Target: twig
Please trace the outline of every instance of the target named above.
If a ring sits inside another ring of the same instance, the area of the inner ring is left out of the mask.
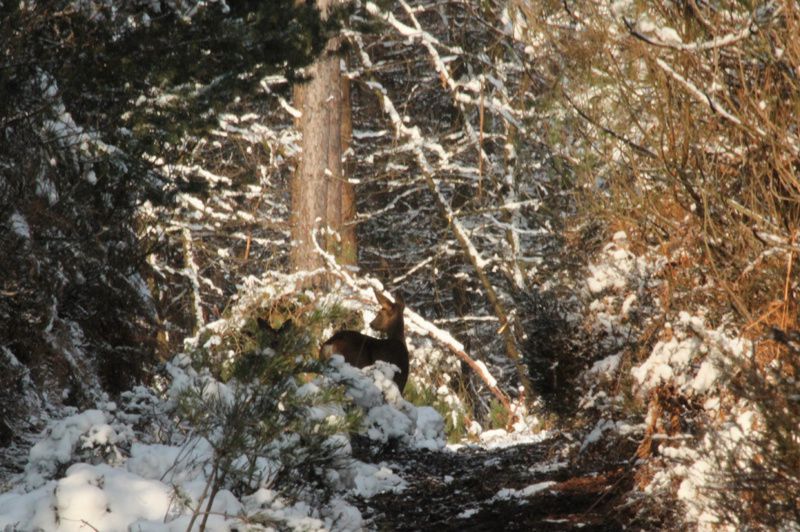
[[[96,532],[100,532],[99,529],[98,529],[92,525],[87,521],[83,519],[80,520],[80,521],[82,525],[86,526],[90,528]]]
[[[708,50],[725,47],[750,37],[753,33],[750,25],[737,32],[733,33],[704,42],[687,44],[679,42],[668,42],[645,35],[637,30],[628,19],[623,19],[631,35],[651,45],[658,47],[676,49],[686,51]]]
[[[483,157],[484,131],[484,114],[485,110],[484,99],[484,87],[483,80],[481,80],[480,87],[479,121],[478,157],[478,173],[479,177],[478,190],[478,198],[480,199],[482,195],[483,165]]]
[[[659,58],[655,62],[661,69],[686,89],[695,99],[704,104],[714,112],[737,126],[744,127],[744,125],[740,119],[727,110],[709,94],[703,91],[691,82],[679,74],[668,64],[663,59]],[[760,135],[764,135],[763,130],[757,130]]]
[[[785,330],[787,328],[789,304],[789,293],[792,269],[793,266],[794,252],[790,249],[788,257],[787,269],[784,289],[783,306],[783,313],[781,321],[781,328]],[[790,247],[794,244],[796,236],[796,230],[792,234],[790,241]]]
[[[217,470],[215,466],[212,475],[208,478],[203,491],[198,502],[197,508],[193,509],[193,513],[187,527],[186,532],[192,532],[193,526],[201,510],[203,503],[208,495],[208,492],[215,477],[216,479]]]

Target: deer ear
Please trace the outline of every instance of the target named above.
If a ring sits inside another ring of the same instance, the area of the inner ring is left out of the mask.
[[[382,307],[389,308],[392,304],[393,303],[387,299],[379,290],[374,287],[373,286],[373,291],[375,295],[377,300]]]
[[[395,292],[397,293],[394,293],[395,304],[398,305],[403,308],[405,307],[404,301],[402,297],[399,292]]]

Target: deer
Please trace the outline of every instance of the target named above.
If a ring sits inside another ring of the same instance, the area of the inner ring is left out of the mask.
[[[362,368],[373,364],[379,360],[393,364],[399,368],[393,379],[402,395],[409,374],[409,354],[405,343],[403,313],[405,307],[403,299],[396,294],[394,303],[377,290],[372,288],[381,308],[374,320],[370,323],[370,327],[375,330],[386,334],[386,339],[380,339],[350,330],[342,330],[337,332],[320,347],[320,358],[328,358],[335,353],[343,356],[346,362],[355,367]]]

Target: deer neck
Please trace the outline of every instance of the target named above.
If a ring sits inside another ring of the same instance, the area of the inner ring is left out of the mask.
[[[389,325],[391,326],[386,330],[386,337],[389,339],[399,340],[404,342],[404,324],[402,318]]]

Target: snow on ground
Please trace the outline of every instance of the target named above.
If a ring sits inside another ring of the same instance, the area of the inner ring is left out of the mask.
[[[510,488],[506,488],[502,489],[491,499],[492,501],[497,500],[519,498],[526,498],[534,496],[538,493],[546,490],[557,483],[553,481],[545,481],[543,482],[535,483],[519,490]]]
[[[654,495],[665,492],[672,493],[674,486],[678,486],[676,497],[684,505],[686,522],[694,524],[700,530],[718,530],[721,525],[720,518],[713,513],[712,495],[719,481],[720,465],[740,461],[745,464],[755,451],[752,435],[761,423],[755,408],[741,400],[728,414],[732,418],[720,425],[710,423],[706,433],[699,441],[689,438],[677,446],[659,446],[659,453],[666,461],[667,467],[657,472],[644,491]],[[725,367],[734,366],[751,352],[753,346],[751,342],[727,331],[722,327],[710,330],[702,316],[694,316],[682,311],[672,327],[673,338],[656,343],[647,360],[632,369],[631,374],[640,386],[640,393],[647,393],[652,387],[662,383],[670,383],[687,396],[703,399],[700,403],[710,419],[719,418],[720,400],[718,394],[719,379]]]
[[[181,442],[153,443],[142,441],[132,426],[139,418],[118,411],[110,402],[104,410],[92,409],[52,422],[29,454],[26,471],[13,481],[13,489],[0,495],[0,529],[71,531],[93,529],[112,532],[118,530],[167,531],[186,530],[193,518],[196,529],[204,517],[192,509],[205,508],[212,471],[213,447],[206,439],[188,434]],[[371,497],[381,492],[402,490],[406,483],[385,464],[364,463],[350,457],[332,475],[336,492],[330,502],[323,505],[301,498],[290,501],[268,486],[259,486],[240,499],[224,488],[216,495],[206,526],[208,530],[229,530],[238,526],[264,524],[261,529],[336,530],[355,530],[364,526],[360,511],[346,500],[348,496]],[[364,411],[363,434],[380,445],[392,440],[417,448],[436,449],[444,448],[443,419],[430,407],[415,407],[402,398],[391,378],[395,367],[381,363],[362,372],[334,356],[329,373],[308,384],[307,393],[333,382],[346,384],[348,397]],[[191,369],[185,356],[177,356],[168,366],[172,378],[162,402],[154,407],[167,411],[182,389],[203,378],[205,394],[230,399],[231,388]],[[257,461],[257,466],[266,469],[276,465],[266,457]],[[180,428],[162,427],[167,432]],[[348,444],[343,452],[351,452]]]
[[[676,323],[665,325],[665,329],[672,332],[672,338],[657,343],[646,360],[630,371],[643,394],[661,383],[670,383],[676,386],[684,393],[691,396],[705,393],[715,388],[722,367],[737,359],[741,360],[751,350],[751,343],[737,336],[729,334],[723,327],[713,330],[708,329],[702,316],[692,316],[685,312],[681,312]]]
[[[736,529],[736,524],[724,523],[713,511],[713,495],[718,488],[720,468],[730,463],[744,463],[755,454],[753,435],[761,423],[754,407],[741,400],[726,414],[730,418],[720,423],[720,393],[723,389],[722,376],[752,355],[754,344],[724,326],[713,328],[707,324],[703,308],[692,313],[680,311],[675,319],[663,325],[661,339],[654,343],[646,358],[629,369],[621,369],[622,350],[594,363],[584,375],[587,382],[610,380],[620,371],[628,371],[633,381],[633,390],[643,402],[661,387],[666,386],[700,405],[709,421],[701,438],[688,434],[676,434],[673,442],[666,441],[659,445],[657,453],[665,465],[657,469],[652,479],[642,490],[655,499],[677,499],[684,507],[683,522],[704,530]],[[595,264],[591,265],[586,287],[596,330],[605,332],[608,339],[620,338],[629,333],[628,319],[631,312],[639,311],[646,291],[658,285],[657,274],[665,260],[647,255],[638,258],[628,250],[626,233],[618,232],[603,250]],[[651,405],[644,423],[631,423],[600,417],[581,443],[580,451],[612,435],[624,437],[643,432],[658,410]],[[585,408],[596,407],[608,399],[602,390],[584,397],[581,404]]]
[[[538,443],[548,439],[552,434],[548,431],[533,432],[527,431],[515,431],[509,432],[503,429],[495,429],[482,432],[479,437],[481,446],[488,449],[501,448],[522,444],[534,443]]]

